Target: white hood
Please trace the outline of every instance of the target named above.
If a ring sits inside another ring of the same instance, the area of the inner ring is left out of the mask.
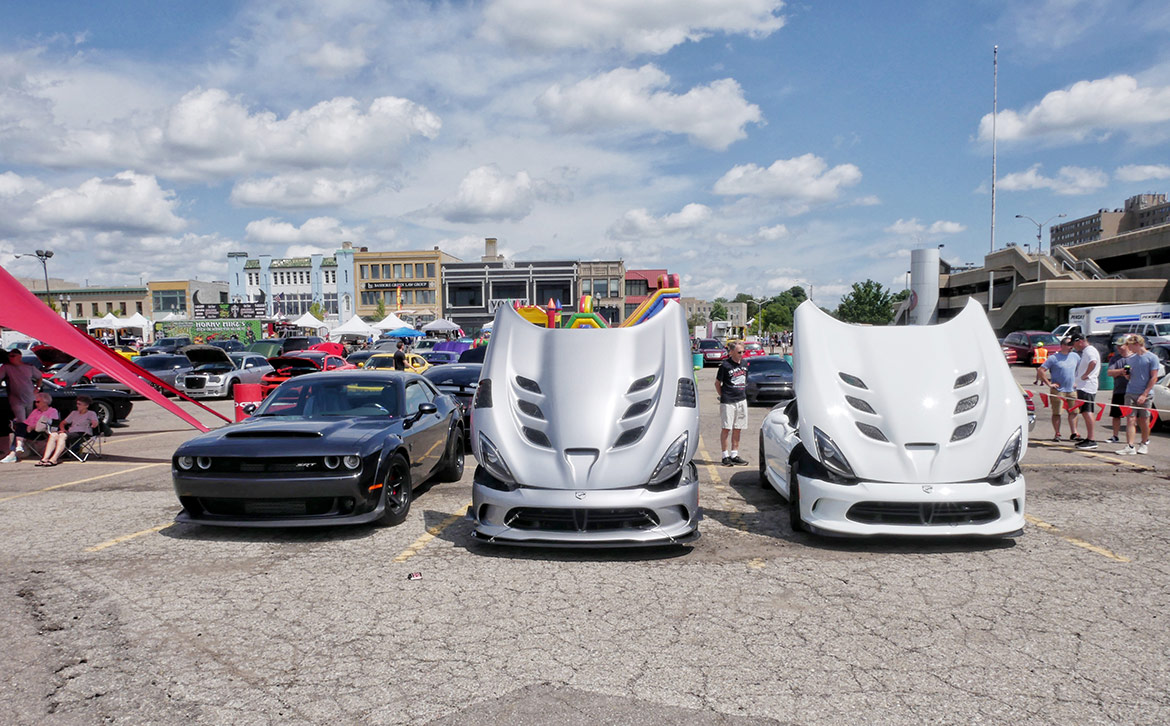
[[[956,318],[938,325],[868,327],[839,322],[806,300],[794,313],[794,386],[799,409],[800,437],[811,454],[819,458],[813,427],[831,438],[859,479],[883,482],[958,482],[986,479],[1016,429],[1022,430],[1021,451],[1026,450],[1027,418],[1024,401],[982,308],[972,300]],[[862,432],[857,423],[876,427],[888,441],[884,443]],[[959,441],[951,441],[957,428],[974,422],[974,432]],[[955,414],[957,404],[976,395],[979,401],[968,410]],[[849,402],[847,396],[867,403],[874,413],[865,413]],[[956,387],[960,379],[973,372],[974,382]],[[842,377],[857,379],[851,385]]]
[[[688,438],[684,461],[690,461],[697,446],[699,414],[683,306],[670,303],[652,319],[631,328],[587,329],[547,329],[529,323],[509,306],[501,306],[496,315],[493,335],[486,354],[480,381],[491,380],[492,408],[474,408],[472,440],[476,456],[482,461],[478,435],[483,432],[499,450],[518,484],[532,487],[585,490],[645,486],[667,449],[685,432]],[[633,443],[615,446],[624,432],[643,427],[642,435]],[[632,406],[649,401],[649,408],[626,417]],[[653,380],[640,390],[630,391],[634,383],[652,376]],[[532,405],[539,407],[543,420],[523,412]],[[539,393],[523,388],[520,379],[535,382]],[[532,441],[546,435],[549,447]],[[676,405],[681,389],[687,405]],[[524,427],[539,433],[524,433]]]

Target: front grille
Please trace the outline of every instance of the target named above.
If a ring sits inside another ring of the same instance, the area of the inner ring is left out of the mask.
[[[211,468],[204,471],[223,473],[317,473],[340,474],[352,473],[352,471],[341,467],[331,470],[325,468],[322,457],[278,458],[255,458],[211,457]],[[205,470],[195,469],[196,473]]]
[[[206,380],[203,376],[189,376],[184,379],[185,387],[192,390],[202,389],[205,386]]]
[[[197,498],[197,503],[202,512],[210,516],[241,517],[316,516],[347,513],[352,510],[352,504],[340,502],[336,497],[314,497],[313,498],[271,499]]]
[[[507,513],[504,521],[513,528],[524,530],[577,532],[591,532],[633,529],[638,530],[650,530],[658,526],[659,522],[653,511],[643,508],[615,509],[541,508],[514,508]]]
[[[869,502],[854,503],[845,516],[852,521],[868,524],[884,524],[925,526],[939,526],[965,524],[982,524],[992,522],[1000,518],[997,506],[991,502]]]

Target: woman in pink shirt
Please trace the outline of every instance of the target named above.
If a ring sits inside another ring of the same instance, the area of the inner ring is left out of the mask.
[[[44,456],[37,466],[55,466],[66,449],[85,434],[94,434],[100,424],[95,413],[90,410],[91,398],[85,395],[78,395],[76,403],[77,409],[70,413],[60,424],[57,432],[51,433],[46,447]]]

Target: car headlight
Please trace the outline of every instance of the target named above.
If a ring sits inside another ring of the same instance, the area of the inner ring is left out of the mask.
[[[1022,428],[1017,428],[1005,445],[990,472],[987,478],[997,478],[1001,476],[1013,466],[1017,464],[1022,454]]]
[[[838,475],[850,478],[857,478],[844,455],[830,437],[815,426],[813,430],[818,457],[823,465]]]
[[[325,456],[324,459],[324,464],[327,469],[336,469],[340,466],[341,462],[340,458],[336,456]]]
[[[179,468],[186,471],[191,470],[195,464],[194,458],[189,456],[179,456],[176,461]]]
[[[481,431],[479,438],[482,465],[496,478],[505,482],[516,482],[514,477],[498,449]]]
[[[685,458],[689,437],[689,432],[685,432],[676,439],[668,448],[658,463],[649,480],[649,484],[658,484],[672,477],[678,473],[686,462]]]
[[[202,456],[196,458],[196,462],[199,468],[203,470],[207,470],[211,468],[212,462],[210,457]]]
[[[343,458],[343,465],[348,469],[355,470],[359,468],[361,464],[361,460],[359,456],[355,455],[348,455]]]
[[[223,381],[223,376],[213,375],[214,376],[209,376],[207,380],[208,384],[221,384]]]

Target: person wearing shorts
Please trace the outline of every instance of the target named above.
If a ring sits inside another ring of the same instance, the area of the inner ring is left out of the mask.
[[[742,432],[747,426],[748,413],[747,409],[746,392],[747,369],[742,362],[744,347],[741,342],[733,342],[728,347],[728,358],[721,363],[716,375],[715,387],[720,401],[722,464],[726,466],[745,465],[749,463],[739,456],[738,447]]]
[[[1114,386],[1110,408],[1110,412],[1112,427],[1112,437],[1107,441],[1111,443],[1120,443],[1120,429],[1122,418],[1121,408],[1124,404],[1126,387],[1129,379],[1129,371],[1127,361],[1130,351],[1124,340],[1116,345],[1116,352],[1107,369],[1107,374],[1114,379]]]
[[[13,433],[10,439],[10,449],[8,455],[0,459],[0,463],[16,463],[20,454],[24,452],[24,433],[20,425],[32,412],[34,405],[34,399],[42,378],[41,372],[34,367],[24,363],[20,350],[14,348],[7,353],[7,361],[0,366],[0,379],[6,382],[8,393],[8,401],[12,414]]]
[[[1070,440],[1078,439],[1076,431],[1076,414],[1071,405],[1077,400],[1074,379],[1079,357],[1072,349],[1071,338],[1065,337],[1061,342],[1060,351],[1048,356],[1038,370],[1038,374],[1045,385],[1051,389],[1052,424],[1054,431],[1053,441],[1060,442],[1061,409],[1067,407],[1070,431]]]
[[[1079,409],[1085,425],[1085,438],[1076,444],[1075,448],[1083,450],[1099,448],[1095,438],[1095,421],[1093,416],[1096,408],[1095,401],[1099,386],[1100,362],[1100,355],[1096,348],[1089,343],[1081,333],[1075,333],[1070,336],[1073,348],[1079,357],[1074,379],[1077,399],[1080,403]]]
[[[1127,420],[1127,446],[1116,452],[1120,455],[1147,454],[1150,432],[1150,410],[1152,401],[1151,391],[1157,380],[1160,366],[1157,356],[1153,353],[1146,350],[1144,336],[1135,334],[1127,336],[1126,341],[1131,354],[1126,360],[1129,370],[1129,381],[1126,387],[1124,405],[1131,408]],[[1141,441],[1134,446],[1139,425],[1141,433]]]

